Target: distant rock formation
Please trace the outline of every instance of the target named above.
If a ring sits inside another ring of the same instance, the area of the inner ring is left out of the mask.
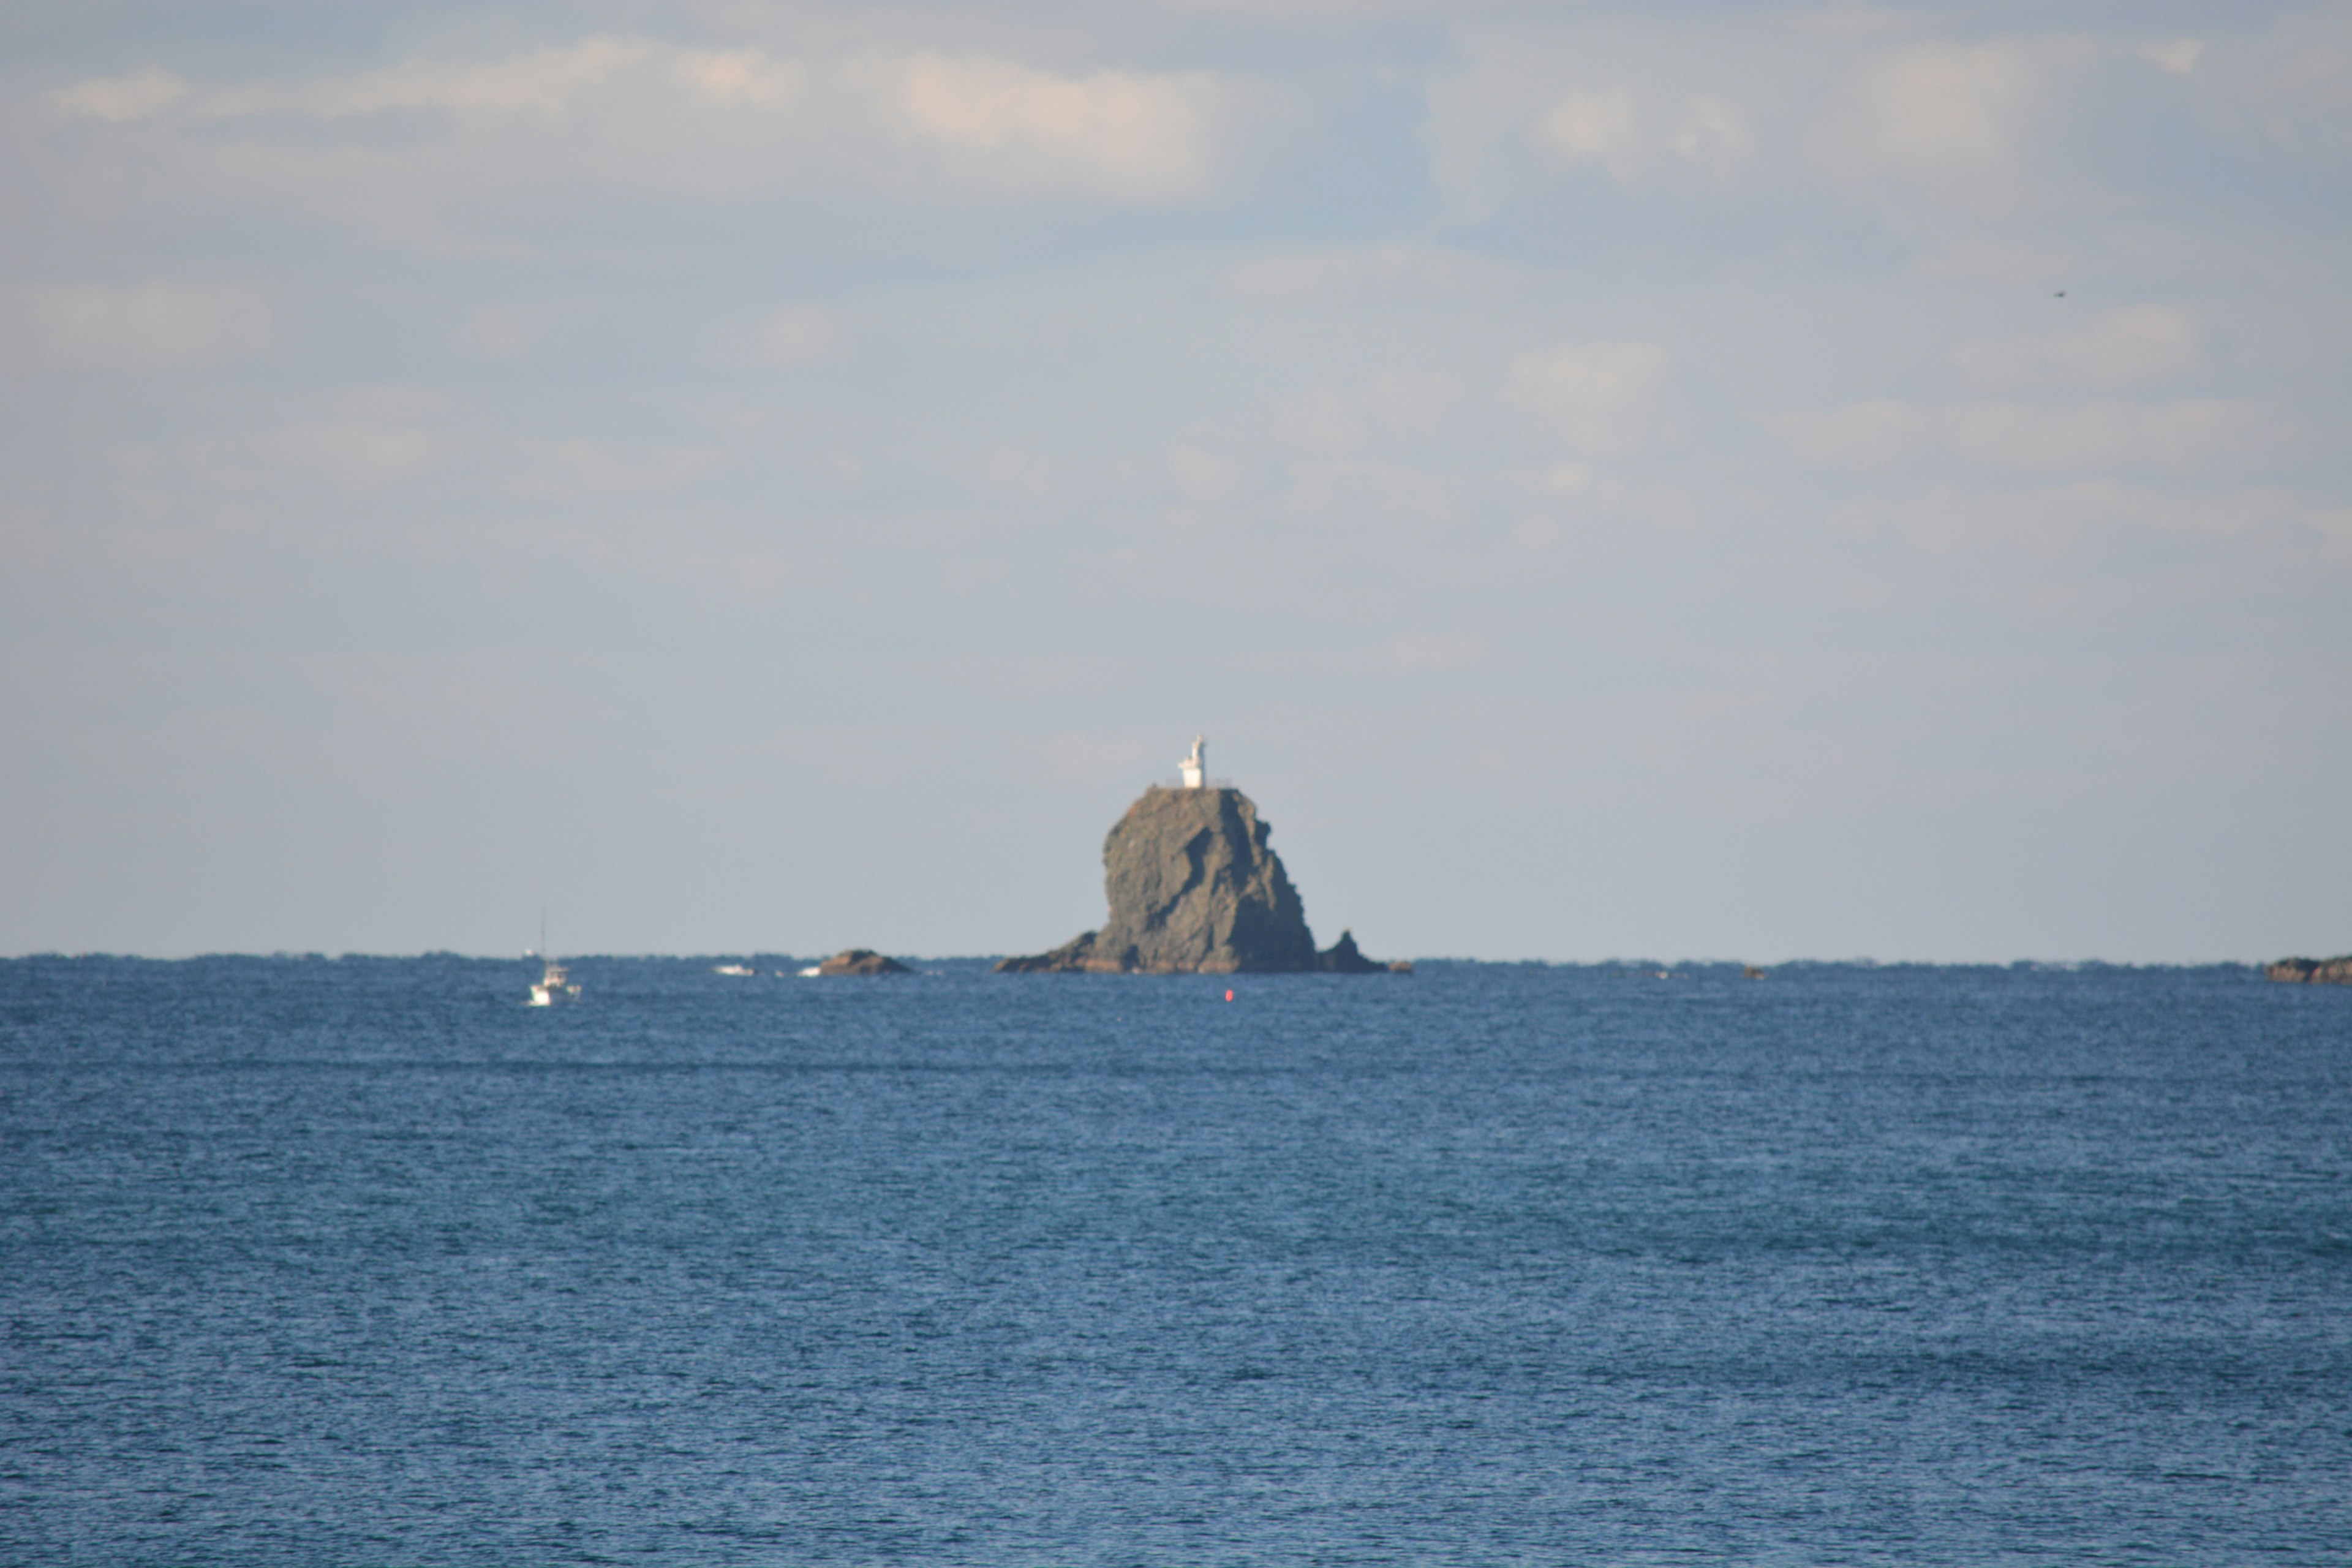
[[[2297,957],[2284,959],[2269,965],[2265,973],[2271,981],[2303,984],[2352,984],[2352,954],[2324,960]]]
[[[1347,933],[1327,952],[1318,952],[1298,895],[1266,841],[1270,831],[1247,796],[1231,787],[1165,788],[1154,785],[1134,803],[1112,829],[1103,847],[1109,917],[1104,926],[1045,954],[1004,960],[995,967],[1003,973],[1212,973],[1299,972],[1381,973],[1391,967],[1364,958]]]
[[[1330,949],[1317,952],[1313,967],[1318,972],[1345,973],[1412,973],[1413,968],[1409,961],[1397,961],[1385,963],[1368,958],[1360,952],[1349,931],[1343,929],[1339,937]]]
[[[1118,966],[1111,963],[1096,963],[1095,957],[1098,931],[1088,931],[1061,946],[1041,954],[1004,958],[993,966],[994,973],[1058,973],[1118,972]]]
[[[904,974],[915,973],[908,966],[872,950],[849,948],[814,966],[814,973],[820,976]]]

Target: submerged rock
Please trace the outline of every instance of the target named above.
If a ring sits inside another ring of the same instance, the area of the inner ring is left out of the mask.
[[[863,949],[848,949],[815,965],[814,973],[821,976],[903,974],[915,973],[907,965],[872,950]]]
[[[1270,831],[1247,796],[1233,787],[1151,788],[1131,805],[1106,839],[1104,856],[1108,917],[1104,926],[1046,953],[1002,961],[998,972],[1185,973],[1384,972],[1390,967],[1365,959],[1347,934],[1328,953],[1318,953],[1298,895],[1267,841]]]
[[[2269,965],[2266,971],[2267,978],[2275,982],[2307,984],[2352,984],[2352,954],[2324,960],[2297,957],[2284,959]]]

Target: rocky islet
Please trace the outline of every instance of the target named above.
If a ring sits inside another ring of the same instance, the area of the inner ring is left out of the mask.
[[[2264,973],[2271,981],[2295,984],[2352,984],[2352,953],[2325,960],[2299,957],[2285,958],[2270,964]]]
[[[995,967],[1004,973],[1373,973],[1410,969],[1367,959],[1346,931],[1329,950],[1318,952],[1297,892],[1267,841],[1271,829],[1240,789],[1204,784],[1180,788],[1150,786],[1112,828],[1103,847],[1108,917],[1103,926],[1045,953],[1005,959]]]
[[[908,965],[873,950],[853,947],[814,965],[814,973],[819,976],[869,976],[891,974],[907,974],[914,973]]]

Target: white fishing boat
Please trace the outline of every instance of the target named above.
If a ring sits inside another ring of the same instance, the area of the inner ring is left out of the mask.
[[[567,969],[558,962],[550,959],[546,962],[543,977],[530,987],[530,1005],[534,1006],[549,1006],[557,1003],[577,999],[583,991],[581,985],[569,981]]]
[[[530,987],[530,1005],[542,1007],[578,999],[582,992],[581,985],[570,981],[566,968],[546,952],[545,918],[543,910],[541,947],[537,954],[544,960],[544,972],[541,979]]]
[[[757,974],[754,966],[737,963],[728,963],[715,966],[713,972],[721,975],[749,977]]]

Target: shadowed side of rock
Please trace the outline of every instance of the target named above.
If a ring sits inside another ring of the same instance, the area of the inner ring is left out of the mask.
[[[1108,836],[1103,854],[1108,916],[1103,927],[1046,953],[1003,960],[999,972],[1205,973],[1327,972],[1378,973],[1389,968],[1364,958],[1347,936],[1328,953],[1318,953],[1297,891],[1267,841],[1270,831],[1247,796],[1233,788],[1167,789],[1154,785],[1134,803]]]
[[[2284,959],[2269,965],[2265,972],[2268,979],[2276,982],[2308,984],[2352,984],[2352,954],[2319,960],[2299,957]]]

